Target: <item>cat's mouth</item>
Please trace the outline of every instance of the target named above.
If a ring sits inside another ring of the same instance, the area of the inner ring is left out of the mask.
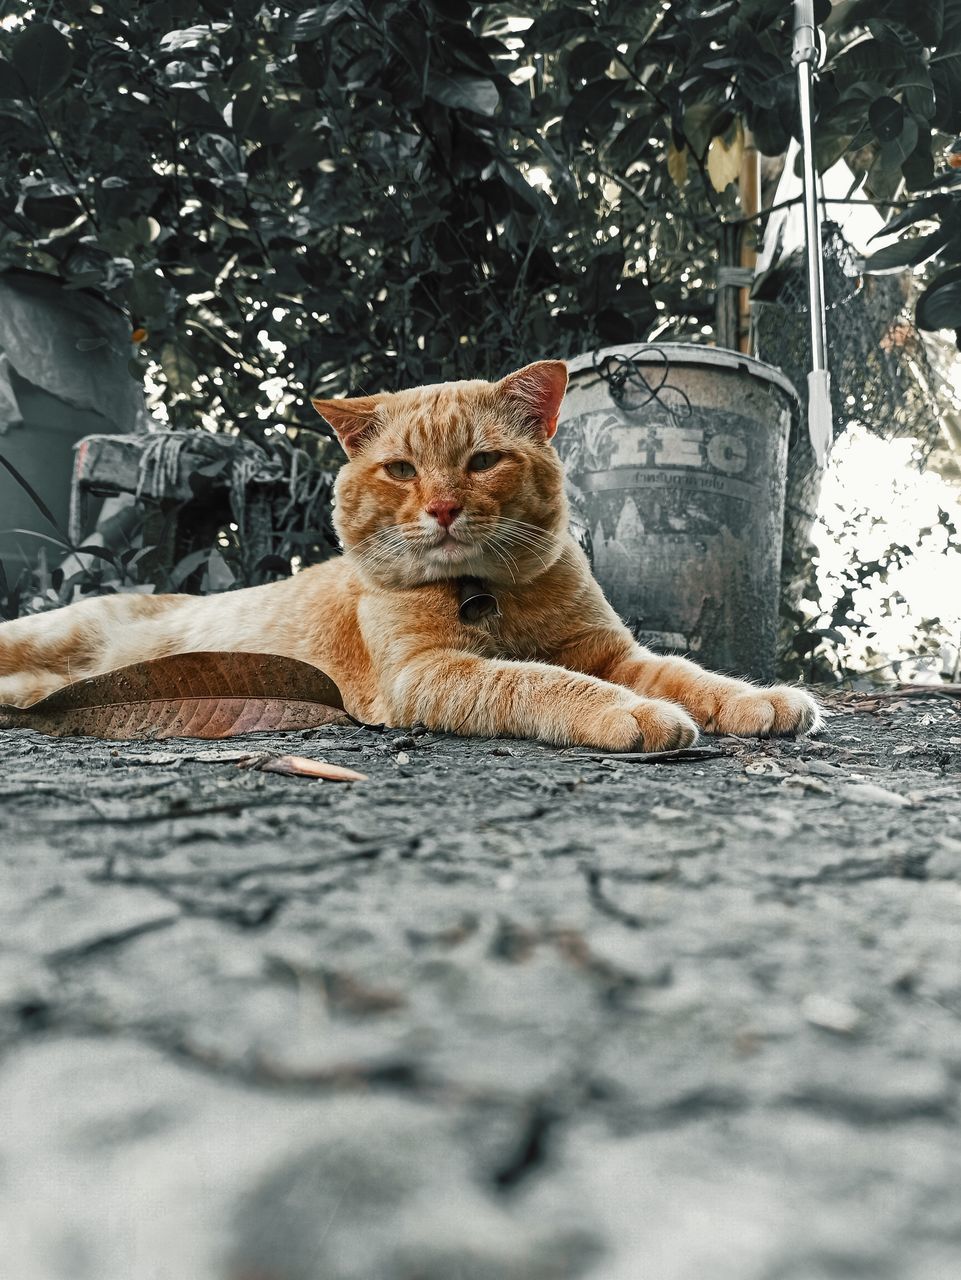
[[[431,551],[440,550],[452,553],[456,551],[466,551],[474,547],[474,541],[459,537],[450,530],[439,530],[427,548]]]

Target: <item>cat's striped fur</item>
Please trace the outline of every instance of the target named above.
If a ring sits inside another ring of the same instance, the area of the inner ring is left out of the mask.
[[[693,743],[700,728],[745,735],[808,732],[820,718],[811,696],[786,685],[765,689],[707,672],[685,659],[656,656],[638,645],[604,598],[578,545],[570,538],[561,464],[551,443],[567,376],[561,361],[540,361],[497,383],[466,381],[350,400],[314,402],[339,434],[349,458],[337,479],[335,521],[345,549],[343,556],[276,583],[210,597],[117,595],[94,599],[0,625],[0,701],[26,705],[66,683],[150,657],[203,649],[262,651],[294,656],[323,668],[340,687],[348,711],[364,721],[406,726],[416,723],[466,734],[523,736],[610,749],[664,749]],[[460,579],[481,577],[498,599],[499,613],[473,625],[461,621],[458,610]]]

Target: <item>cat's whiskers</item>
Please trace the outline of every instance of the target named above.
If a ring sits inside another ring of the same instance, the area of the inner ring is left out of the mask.
[[[547,550],[557,553],[552,558],[554,563],[563,560],[570,560],[573,553],[573,547],[570,539],[560,534],[548,534],[540,526],[508,517],[501,517],[502,522],[508,526],[514,526],[514,533],[519,538],[530,539],[532,544],[538,542]]]
[[[420,528],[418,521],[409,521],[404,523],[383,526],[375,530],[351,546],[350,551],[357,551],[367,543],[389,536],[397,534],[406,529]]]
[[[558,539],[545,534],[534,526],[528,528],[512,527],[516,522],[504,520],[500,522],[496,535],[501,542],[528,553],[533,556],[545,571],[559,558],[558,551],[562,550]]]
[[[511,528],[519,532],[522,531],[533,540],[539,540],[556,546],[560,540],[559,534],[546,531],[542,527],[529,522],[506,516],[499,516],[498,521],[499,526]]]
[[[385,571],[395,577],[399,570],[404,581],[409,584],[418,582],[423,570],[424,556],[440,545],[420,521],[410,521],[376,530],[349,549],[363,571],[375,578],[382,578]],[[470,560],[483,553],[484,545],[473,538],[469,541],[455,539],[464,554],[463,558],[450,564],[450,572],[440,576],[457,577],[469,570],[463,559]]]
[[[353,546],[350,550],[358,559],[362,568],[371,573],[384,566],[396,563],[409,549],[409,540],[403,531],[413,526],[409,523],[404,525],[387,526],[376,531]]]
[[[498,561],[504,564],[511,577],[512,585],[517,585],[517,578],[514,571],[520,572],[516,558],[501,544],[499,540],[495,534],[488,543],[488,547]]]
[[[533,545],[515,539],[511,544],[516,549],[525,552],[535,560],[540,571],[545,572],[551,567],[552,561],[548,560],[544,554]]]

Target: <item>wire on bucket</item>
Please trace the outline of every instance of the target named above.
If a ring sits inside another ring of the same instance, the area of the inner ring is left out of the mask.
[[[596,350],[593,356],[593,368],[599,379],[607,384],[612,400],[624,411],[639,410],[654,400],[674,418],[689,416],[692,412],[691,402],[683,390],[669,382],[670,362],[666,352],[656,345],[644,345],[632,353],[603,356]],[[655,378],[650,377],[651,366],[654,366]],[[665,392],[671,395],[670,401],[663,396]]]

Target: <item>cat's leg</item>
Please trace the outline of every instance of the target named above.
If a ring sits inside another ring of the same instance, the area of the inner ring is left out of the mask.
[[[564,648],[558,659],[566,666],[587,672],[651,698],[667,699],[684,707],[703,730],[715,733],[728,733],[741,736],[793,735],[812,732],[821,726],[822,716],[816,700],[803,690],[785,685],[758,687],[748,682],[712,673],[685,658],[657,655],[636,643],[625,628],[581,638]]]
[[[48,612],[31,615],[0,624],[0,703],[26,706],[65,685],[138,659],[153,657],[171,649],[160,631],[151,623],[174,614],[189,597],[118,594],[84,600]]]
[[[382,694],[389,722],[398,725],[424,724],[428,727],[473,736],[510,736],[535,738],[558,745],[582,745],[614,750],[668,750],[689,745],[697,739],[697,728],[688,714],[675,703],[643,697],[620,685],[544,663],[510,661],[481,657],[454,650],[428,650],[397,664],[388,678]]]

